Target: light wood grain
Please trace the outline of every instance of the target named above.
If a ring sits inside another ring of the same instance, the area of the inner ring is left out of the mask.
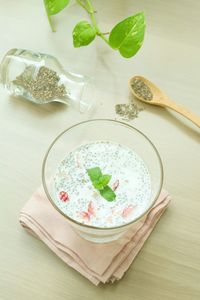
[[[159,107],[143,105],[144,109],[131,124],[145,133],[156,145],[163,160],[165,176],[165,188],[169,190],[174,199],[149,239],[123,279],[115,284],[96,287],[72,269],[67,266],[39,241],[25,233],[18,223],[18,216],[21,208],[41,181],[41,162],[47,148],[56,135],[70,125],[87,118],[106,117],[115,118],[114,105],[118,103],[127,102],[129,98],[128,79],[135,75],[140,74],[152,80],[174,100],[200,116],[200,79],[199,75],[200,63],[200,20],[199,16],[200,2],[183,0],[165,1],[94,0],[102,30],[109,31],[116,22],[137,11],[144,11],[147,19],[147,29],[144,46],[134,59],[128,60],[122,58],[98,40],[88,47],[73,49],[70,33],[77,22],[88,17],[73,4],[54,19],[57,27],[57,32],[52,35],[40,0],[0,1],[0,58],[10,48],[17,47],[50,53],[58,57],[67,69],[95,77],[97,109],[92,114],[84,115],[58,104],[39,106],[20,100],[10,98],[4,90],[0,90],[0,170],[1,200],[0,219],[0,300],[77,300],[81,299],[132,300],[200,300],[200,185],[199,181],[200,157],[200,140],[199,129],[190,122],[175,113]]]

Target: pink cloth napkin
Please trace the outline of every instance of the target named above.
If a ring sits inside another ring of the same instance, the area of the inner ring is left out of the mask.
[[[50,203],[44,193],[43,189],[39,188],[32,196],[20,212],[20,224],[32,234],[41,240],[57,255],[66,263],[87,278],[93,283],[97,285],[101,282],[105,283],[111,281],[119,280],[127,270],[140,250],[168,205],[170,197],[166,191],[162,191],[157,201],[146,217],[131,228],[118,240],[105,244],[98,244],[87,241],[80,237],[71,227],[66,220]]]

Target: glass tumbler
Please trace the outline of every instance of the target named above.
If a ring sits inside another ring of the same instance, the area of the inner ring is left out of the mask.
[[[106,243],[117,239],[130,228],[135,225],[137,221],[146,216],[146,215],[152,207],[157,199],[161,191],[163,180],[163,169],[161,160],[158,151],[150,140],[143,133],[131,126],[121,122],[107,119],[97,119],[82,122],[67,129],[57,136],[47,151],[43,161],[42,176],[43,187],[48,198],[57,211],[63,215],[68,223],[72,226],[77,233],[84,238],[93,242],[100,243]],[[56,199],[54,189],[54,183],[53,178],[57,168],[62,159],[80,145],[86,144],[95,141],[108,141],[123,145],[131,149],[141,157],[145,163],[149,171],[151,180],[151,193],[149,203],[137,218],[128,223],[119,226],[111,227],[109,225],[105,227],[97,227],[84,224],[77,221],[71,218],[60,209],[56,203]]]

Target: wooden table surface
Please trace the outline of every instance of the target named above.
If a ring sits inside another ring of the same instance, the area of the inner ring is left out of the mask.
[[[99,39],[86,48],[74,49],[72,45],[71,32],[75,23],[87,17],[83,11],[73,3],[63,12],[55,17],[57,32],[51,33],[41,0],[30,0],[6,1],[0,0],[0,58],[10,49],[16,47],[54,54],[68,70],[91,76],[95,79],[95,98],[97,106],[95,111],[86,115],[82,115],[72,109],[58,104],[42,106],[38,106],[22,100],[10,98],[5,90],[0,90],[1,105],[0,110],[0,199],[1,203],[0,216],[0,300],[28,300],[96,299],[117,300],[121,299],[132,300],[200,300],[200,129],[187,120],[173,112],[164,109],[141,105],[145,108],[131,124],[145,133],[156,145],[163,160],[165,176],[164,185],[172,195],[173,201],[136,259],[122,280],[112,285],[95,286],[61,261],[42,243],[25,232],[18,223],[19,212],[34,190],[41,182],[41,167],[42,159],[47,148],[56,135],[69,126],[84,119],[95,118],[116,118],[114,107],[116,103],[127,103],[130,97],[127,82],[131,76],[139,74],[145,76],[156,83],[174,100],[200,115],[200,2],[193,0],[162,0],[146,1],[114,0],[116,1],[95,0],[94,4],[98,12],[99,24],[106,32],[118,21],[138,11],[144,10],[147,21],[147,28],[145,40],[142,50],[132,59],[124,59],[110,49]]]

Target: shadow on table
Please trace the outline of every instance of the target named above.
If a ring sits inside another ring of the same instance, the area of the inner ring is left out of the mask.
[[[7,99],[9,100],[12,106],[16,111],[16,109],[27,110],[30,114],[30,112],[38,115],[38,114],[44,117],[63,111],[68,109],[68,106],[66,104],[55,102],[44,104],[36,104],[21,97],[15,97],[11,96]]]
[[[200,128],[199,128],[193,123],[184,117],[177,113],[173,111],[168,110],[168,109],[142,103],[135,98],[130,94],[129,96],[129,100],[132,101],[138,105],[138,106],[143,108],[144,110],[156,115],[158,115],[158,114],[169,123],[172,124],[181,131],[188,135],[189,137],[198,141],[200,140]]]

